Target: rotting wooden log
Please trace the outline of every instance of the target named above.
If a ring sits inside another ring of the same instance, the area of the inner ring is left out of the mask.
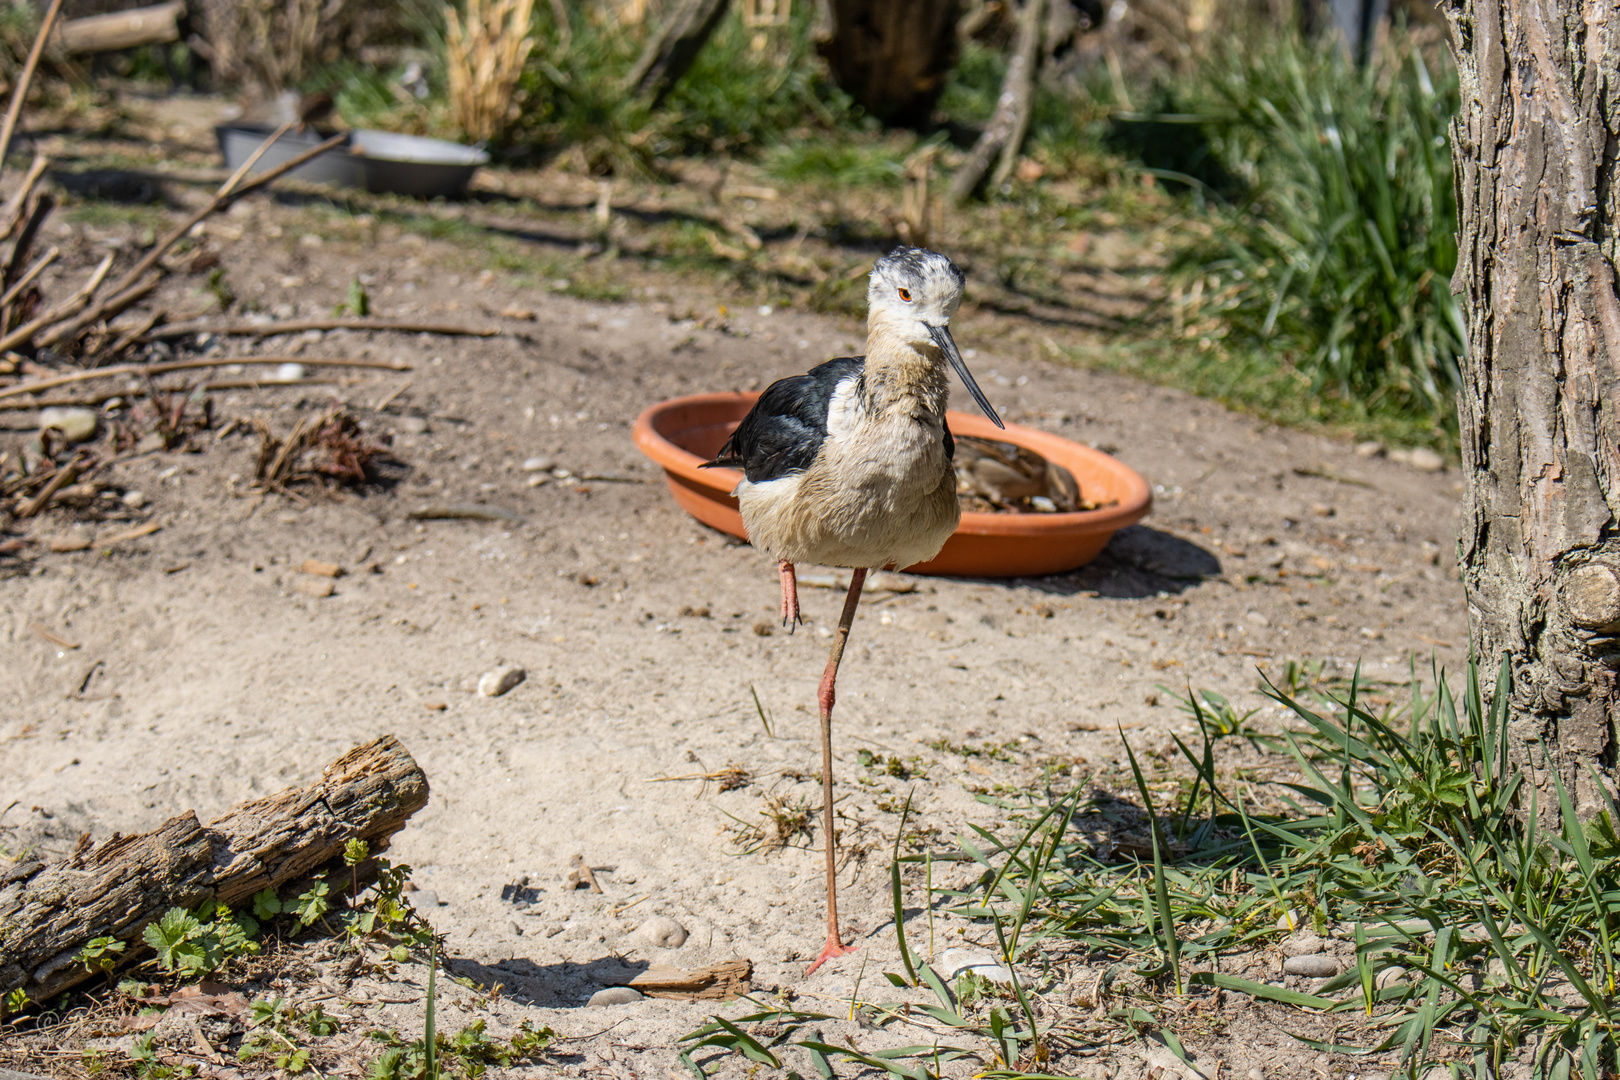
[[[325,768],[318,782],[239,805],[205,827],[190,810],[144,835],[111,837],[95,845],[86,836],[68,858],[51,866],[28,862],[0,873],[0,996],[20,988],[33,1000],[43,1001],[91,976],[73,959],[90,939],[108,935],[139,947],[142,929],[173,906],[193,907],[209,899],[240,908],[258,891],[339,869],[346,884],[350,873],[341,860],[344,845],[353,838],[367,841],[373,854],[386,850],[390,837],[429,800],[428,779],[394,736],[384,736],[352,750]]]
[[[91,54],[173,42],[179,40],[179,20],[186,12],[185,0],[173,0],[159,5],[74,19],[63,22],[59,30],[59,39],[62,49],[69,54]]]

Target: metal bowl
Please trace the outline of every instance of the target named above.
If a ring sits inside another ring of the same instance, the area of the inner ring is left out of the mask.
[[[360,128],[350,133],[344,143],[325,152],[288,174],[303,181],[425,198],[457,198],[463,196],[475,171],[490,160],[488,153],[480,148],[437,139]],[[227,168],[234,171],[276,130],[273,126],[245,123],[219,124],[215,130]],[[260,174],[311,148],[328,137],[311,132],[287,132],[259,158],[249,174]]]
[[[363,187],[367,181],[362,165],[341,143],[287,174],[299,180],[345,187]],[[227,169],[233,172],[252,156],[253,152],[277,129],[273,126],[248,123],[231,123],[216,126],[215,131]],[[329,137],[311,131],[286,133],[261,156],[250,171],[250,175],[260,174],[312,148]]]
[[[422,198],[457,198],[463,196],[475,171],[490,160],[489,154],[481,148],[425,137],[361,129],[352,133],[351,150],[363,169],[364,185],[370,192],[393,193]]]

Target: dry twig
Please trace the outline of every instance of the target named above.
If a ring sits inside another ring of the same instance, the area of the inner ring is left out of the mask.
[[[62,0],[52,0],[43,18],[40,28],[18,80],[0,131],[0,173],[3,173],[4,161],[9,149],[24,100],[46,43],[62,6]]]
[[[161,327],[141,336],[143,341],[178,338],[197,333],[210,333],[222,336],[246,336],[258,338],[315,330],[331,330],[390,331],[455,336],[492,337],[502,333],[499,329],[474,328],[448,324],[422,323],[366,318],[339,318],[296,320],[272,323],[234,323],[217,326],[190,323]]]
[[[286,363],[297,363],[307,367],[352,367],[402,371],[413,370],[410,365],[389,361],[325,359],[294,357],[225,357],[144,364],[128,364],[77,372],[34,381],[0,389],[0,399],[38,392],[74,383],[122,375],[145,377],[176,371],[233,365],[280,365]]]

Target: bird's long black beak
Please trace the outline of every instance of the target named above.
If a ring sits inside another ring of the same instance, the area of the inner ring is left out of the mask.
[[[946,325],[933,326],[929,325],[927,330],[936,344],[944,353],[968,390],[985,415],[1000,429],[1006,427],[976,382],[966,365]]]

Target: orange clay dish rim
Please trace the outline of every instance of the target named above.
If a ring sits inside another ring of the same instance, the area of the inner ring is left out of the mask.
[[[1083,460],[1093,474],[1102,474],[1107,479],[1092,478],[1091,487],[1103,486],[1115,495],[1115,504],[1088,511],[1036,513],[962,511],[957,534],[1017,537],[1048,536],[1073,536],[1117,531],[1142,519],[1151,510],[1152,494],[1146,481],[1136,471],[1108,454],[1053,434],[1012,423],[999,430],[987,418],[948,409],[946,418],[952,433],[1018,444],[1075,471],[1070,463]],[[658,431],[658,421],[675,410],[725,405],[737,406],[738,420],[760,395],[756,393],[733,392],[690,395],[658,402],[642,412],[631,429],[635,446],[667,472],[712,492],[715,500],[726,503],[743,473],[731,468],[700,469],[704,459],[672,443]]]

